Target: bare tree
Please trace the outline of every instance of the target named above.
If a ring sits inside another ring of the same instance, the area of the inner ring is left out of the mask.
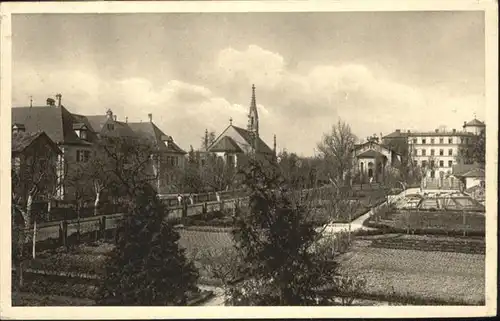
[[[337,124],[332,126],[331,132],[324,134],[322,139],[317,146],[324,163],[326,174],[344,183],[346,176],[353,168],[353,157],[352,152],[356,141],[356,137],[353,133],[349,125],[341,120],[339,120]]]

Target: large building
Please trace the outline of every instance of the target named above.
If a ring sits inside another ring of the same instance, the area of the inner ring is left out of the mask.
[[[256,101],[255,88],[253,84],[251,101],[248,116],[248,123],[246,129],[233,125],[231,118],[229,124],[207,149],[208,153],[213,153],[222,158],[230,166],[236,167],[250,157],[263,158],[267,158],[271,159],[275,157],[276,147],[276,138],[274,135],[274,148],[272,149],[263,141],[259,134],[259,118]]]
[[[73,186],[64,179],[90,160],[94,154],[96,144],[101,137],[115,137],[139,139],[150,143],[154,148],[153,166],[157,179],[154,185],[159,193],[167,193],[176,188],[174,183],[183,165],[186,152],[175,143],[172,137],[167,135],[153,123],[151,114],[149,114],[149,122],[130,123],[118,121],[116,116],[110,109],[103,115],[86,116],[72,113],[61,104],[61,94],[57,95],[58,102],[51,98],[47,99],[47,106],[12,107],[12,114],[13,132],[20,126],[28,133],[44,131],[63,153],[58,158],[58,175],[60,181],[56,199],[69,201],[75,198],[75,191]]]
[[[398,129],[394,132],[383,137],[384,144],[390,146],[405,156],[410,158],[417,165],[426,169],[426,177],[432,178],[437,177],[443,177],[452,173],[452,168],[460,161],[460,153],[473,143],[474,139],[481,131],[485,129],[485,124],[477,119],[471,121],[465,122],[461,130],[452,129],[451,131],[442,129],[437,129],[434,131],[402,131]]]
[[[389,147],[379,143],[377,137],[371,137],[367,142],[360,144],[355,144],[353,153],[356,164],[356,172],[359,173],[359,179],[361,183],[370,182],[383,182],[387,174],[387,170],[389,166],[395,166],[401,162],[401,155],[397,152]]]

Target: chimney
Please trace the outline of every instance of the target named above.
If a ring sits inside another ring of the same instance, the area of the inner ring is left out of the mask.
[[[439,131],[439,129],[435,129],[435,133],[438,133]]]
[[[456,133],[456,129],[452,129],[452,132],[455,133]]]
[[[148,116],[150,122],[152,122],[152,113],[149,113]]]
[[[396,133],[400,133],[402,131],[400,129],[396,129]]]
[[[113,113],[111,109],[108,109],[106,112],[107,118],[109,119],[113,119]]]
[[[128,123],[128,117],[125,117],[125,122]]]
[[[467,122],[465,120],[464,123],[463,128],[465,129]]]
[[[117,121],[117,115],[112,116],[114,117],[114,121]]]
[[[411,133],[411,131],[409,130],[407,130],[407,133]]]
[[[56,97],[58,101],[58,107],[61,107],[61,104],[62,96],[59,92],[56,96]]]
[[[55,100],[52,98],[47,98],[46,102],[47,104],[47,106],[55,106]]]

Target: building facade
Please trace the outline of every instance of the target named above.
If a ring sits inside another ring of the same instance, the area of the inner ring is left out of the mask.
[[[401,155],[387,146],[380,144],[374,139],[364,143],[355,145],[353,153],[354,155],[356,172],[359,174],[359,179],[361,183],[372,182],[384,182],[389,166],[395,166],[401,162]]]
[[[438,129],[428,132],[402,131],[398,129],[394,132],[383,137],[384,143],[390,146],[397,146],[408,153],[403,157],[408,157],[416,165],[420,166],[425,177],[430,178],[441,178],[451,175],[453,166],[460,162],[460,153],[465,150],[474,142],[474,138],[485,128],[485,124],[476,118],[469,122],[465,122],[461,130],[452,129],[451,131]]]

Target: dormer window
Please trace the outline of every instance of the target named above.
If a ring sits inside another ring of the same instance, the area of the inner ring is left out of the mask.
[[[107,129],[107,130],[112,131],[114,130],[114,125],[113,123],[109,123],[106,125]]]
[[[16,123],[12,125],[12,133],[26,132],[25,131],[25,126],[22,124],[21,124]]]
[[[88,138],[88,130],[87,126],[83,123],[74,123],[73,126],[73,128],[76,134],[79,138],[83,140],[87,140]]]
[[[171,147],[173,142],[173,138],[170,136],[166,135],[162,135],[161,139],[164,143],[166,147]]]

